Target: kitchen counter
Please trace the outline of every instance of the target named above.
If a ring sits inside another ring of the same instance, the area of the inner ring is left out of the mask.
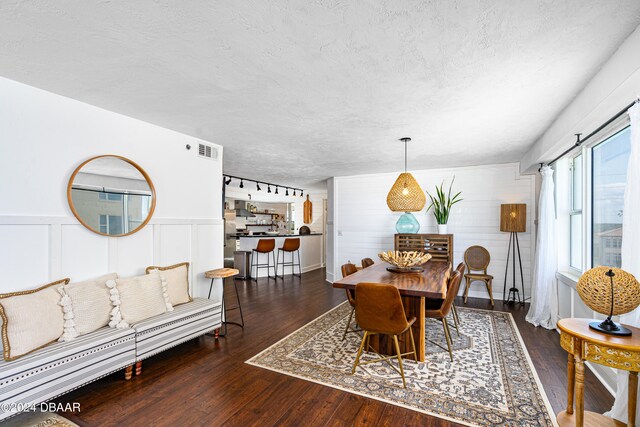
[[[275,249],[273,254],[269,254],[269,257],[277,257],[278,249],[282,247],[286,238],[296,238],[301,237],[299,253],[300,257],[301,269],[302,273],[324,267],[323,246],[323,238],[322,233],[312,233],[308,235],[297,234],[272,236],[266,235],[250,236],[240,235],[236,235],[236,249],[240,251],[251,251],[256,248],[259,240],[255,238],[271,239],[275,239]],[[279,252],[281,261],[284,254],[285,261],[290,263],[292,254],[287,252]],[[267,268],[261,268],[257,277],[266,277],[267,273]],[[259,263],[266,263],[266,255],[260,253],[259,258]],[[284,270],[284,274],[291,274],[292,268],[288,265]],[[279,276],[283,274],[281,266],[278,272]],[[275,272],[271,267],[270,271],[272,276]],[[296,267],[294,272],[298,273],[298,268]],[[271,263],[273,263],[273,258],[271,258]],[[297,262],[297,254],[295,259]],[[255,270],[251,274],[255,274]]]
[[[312,233],[308,234],[294,234],[272,235],[262,235],[230,234],[227,236],[230,238],[269,238],[296,237],[317,236],[321,236],[323,233]]]

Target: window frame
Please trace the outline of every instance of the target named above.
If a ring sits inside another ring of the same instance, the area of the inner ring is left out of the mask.
[[[578,277],[593,266],[593,243],[592,239],[593,231],[593,172],[593,148],[597,146],[621,131],[630,126],[630,118],[625,114],[609,125],[589,141],[570,153],[564,158],[568,160],[566,164],[568,169],[564,183],[569,189],[563,196],[569,200],[560,201],[556,197],[556,209],[560,206],[564,206],[566,229],[564,235],[567,240],[567,253],[563,256],[566,261],[561,269]],[[582,215],[581,227],[582,243],[581,258],[582,270],[571,266],[571,217],[578,214]],[[573,202],[574,198],[573,173],[573,161],[582,154],[582,204],[581,209],[574,209]]]

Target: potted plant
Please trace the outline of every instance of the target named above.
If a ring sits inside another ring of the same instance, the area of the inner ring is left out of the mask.
[[[430,199],[431,203],[427,209],[427,213],[432,209],[438,225],[438,234],[447,234],[447,225],[451,208],[456,203],[464,199],[459,198],[461,192],[459,192],[452,197],[451,196],[452,187],[455,180],[455,175],[445,196],[443,186],[445,181],[438,187],[436,185],[436,194],[434,198],[427,190],[427,194]]]

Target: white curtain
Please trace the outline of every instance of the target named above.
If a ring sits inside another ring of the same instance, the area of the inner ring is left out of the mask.
[[[553,170],[550,166],[543,166],[541,170],[542,183],[539,201],[539,213],[536,250],[532,285],[531,304],[525,320],[536,326],[541,326],[548,329],[556,328],[557,314],[556,277],[557,267],[557,249],[555,227],[555,210]]]
[[[637,220],[640,216],[640,104],[637,103],[628,110],[631,124],[631,149],[627,172],[627,179],[624,197],[623,218],[623,228],[621,254],[622,258],[622,269],[632,274],[640,280],[640,221]],[[611,410],[605,414],[627,424],[628,371],[618,370],[617,375],[617,389],[615,402]],[[636,310],[620,317],[621,323],[628,324],[636,327],[640,326],[640,309]],[[636,420],[640,420],[640,404],[637,408]]]

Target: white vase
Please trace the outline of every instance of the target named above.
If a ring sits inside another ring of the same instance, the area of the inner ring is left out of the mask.
[[[438,234],[448,234],[447,231],[447,224],[439,224],[437,225],[438,229]]]

